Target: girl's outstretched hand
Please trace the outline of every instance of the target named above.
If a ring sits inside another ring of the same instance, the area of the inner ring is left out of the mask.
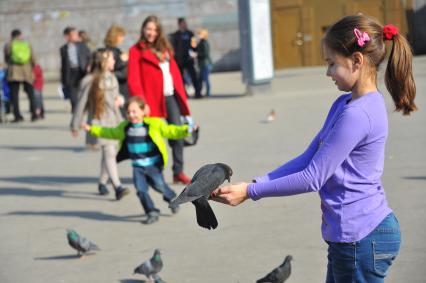
[[[90,132],[91,128],[91,126],[85,123],[85,124],[82,125],[82,127],[86,132]]]
[[[211,195],[211,199],[215,201],[219,202],[233,206],[236,206],[240,204],[249,198],[248,195],[247,188],[248,190],[248,183],[241,183],[225,186],[214,191]]]

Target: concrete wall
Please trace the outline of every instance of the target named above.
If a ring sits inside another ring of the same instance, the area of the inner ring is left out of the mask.
[[[114,23],[124,26],[128,33],[122,48],[127,49],[138,39],[141,23],[147,15],[154,14],[160,17],[167,33],[175,31],[177,25],[175,20],[179,17],[186,17],[190,28],[194,31],[200,27],[206,27],[210,32],[210,40],[212,55],[216,70],[230,70],[239,68],[239,52],[238,9],[236,0],[208,0],[204,1],[190,0],[77,0],[70,1],[56,0],[39,0],[35,1],[21,0],[1,0],[0,5],[0,47],[9,39],[11,30],[15,28],[21,29],[25,38],[31,42],[38,60],[45,70],[59,70],[59,47],[64,43],[62,32],[66,26],[71,25],[88,32],[96,46],[102,46],[105,33],[109,26]]]

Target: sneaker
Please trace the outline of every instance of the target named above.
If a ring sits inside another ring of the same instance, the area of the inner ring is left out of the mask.
[[[107,189],[106,185],[102,184],[99,184],[98,186],[98,190],[100,195],[108,195],[109,193],[108,189]]]
[[[130,193],[130,190],[128,188],[124,188],[121,186],[117,187],[117,188],[115,192],[116,199],[117,201],[122,199],[122,198]]]
[[[152,224],[158,221],[159,219],[159,213],[155,211],[153,211],[148,213],[148,218],[144,221],[141,222],[144,224],[148,224],[146,225]]]
[[[178,205],[172,205],[174,206],[170,206],[171,211],[173,214],[177,214],[179,212],[180,206]]]
[[[173,180],[174,184],[181,183],[185,185],[189,184],[191,181],[187,175],[186,175],[182,172],[178,174],[173,176]]]

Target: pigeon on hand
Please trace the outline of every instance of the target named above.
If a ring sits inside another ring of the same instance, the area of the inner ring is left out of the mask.
[[[73,248],[77,250],[79,256],[90,251],[98,251],[100,250],[98,246],[91,242],[87,239],[77,233],[75,230],[71,229],[67,229],[67,237],[69,245]]]
[[[210,164],[202,166],[195,174],[192,179],[190,184],[186,187],[179,196],[170,203],[170,207],[182,204],[187,202],[191,202],[195,205],[196,211],[197,222],[200,226],[210,230],[217,228],[218,224],[216,217],[208,202],[208,200],[212,192],[216,189],[227,179],[229,183],[233,172],[231,168],[227,165],[222,163],[217,163],[215,164]]]
[[[291,260],[293,259],[291,255],[287,255],[283,263],[278,267],[273,270],[268,274],[264,277],[256,281],[258,283],[282,283],[286,281],[289,277],[291,273]]]
[[[267,117],[266,121],[269,122],[273,122],[275,120],[276,114],[274,109],[272,109],[267,116]]]
[[[163,263],[161,257],[160,251],[159,249],[155,249],[153,256],[148,260],[142,263],[142,264],[135,268],[134,273],[142,274],[146,276],[149,280],[154,280],[154,282],[160,282],[158,283],[164,282],[158,275],[158,273],[162,270],[163,266]]]

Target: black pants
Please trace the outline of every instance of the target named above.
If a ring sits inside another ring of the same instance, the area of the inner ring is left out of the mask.
[[[72,109],[72,113],[73,113],[77,105],[78,101],[78,97],[79,85],[81,80],[83,76],[79,68],[71,68],[69,71],[69,79],[68,83],[64,86],[64,90],[65,94],[70,101]]]
[[[197,75],[194,67],[194,63],[190,61],[180,64],[178,64],[179,70],[180,70],[183,82],[185,85],[184,76],[184,71],[186,70],[190,76],[195,92],[195,96],[197,97],[201,96],[200,92],[200,88]]]
[[[183,151],[184,143],[182,139],[178,140],[169,140],[169,144],[172,149],[173,161],[173,167],[172,165],[173,174],[176,175],[183,171]],[[168,117],[167,118],[167,123],[175,125],[182,125],[180,118],[181,114],[180,113],[180,109],[177,101],[175,95],[170,96],[166,96],[166,105]]]
[[[19,106],[19,88],[20,84],[23,84],[24,88],[24,90],[26,93],[29,101],[29,105],[30,111],[32,115],[32,118],[36,116],[35,108],[35,102],[34,91],[33,87],[30,83],[23,81],[25,82],[15,81],[10,81],[9,84],[10,89],[12,106],[15,119],[21,119],[22,117]]]

